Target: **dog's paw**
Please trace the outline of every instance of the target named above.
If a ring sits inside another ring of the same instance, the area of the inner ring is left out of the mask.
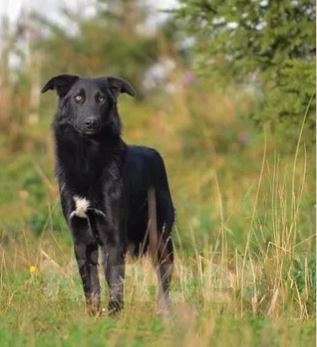
[[[160,297],[158,300],[156,312],[159,316],[165,319],[167,319],[171,317],[171,301],[169,297],[168,298],[164,297]]]
[[[101,316],[102,312],[102,311],[99,300],[90,299],[92,300],[86,300],[86,313],[90,316],[94,316],[98,317]]]
[[[108,314],[109,316],[114,317],[118,316],[123,308],[123,303],[118,301],[113,301],[115,300],[111,301],[110,301],[108,305]]]

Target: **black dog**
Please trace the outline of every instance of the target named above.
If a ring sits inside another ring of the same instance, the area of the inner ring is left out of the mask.
[[[42,90],[42,94],[50,89],[56,90],[59,97],[59,105],[54,124],[57,158],[57,175],[59,184],[63,213],[73,235],[75,254],[83,284],[88,314],[100,314],[100,286],[98,276],[98,252],[100,248],[103,255],[106,279],[110,289],[109,312],[119,311],[123,306],[123,289],[125,256],[128,250],[135,255],[142,255],[148,250],[151,255],[157,269],[159,285],[159,308],[165,311],[169,303],[169,292],[173,263],[173,247],[170,234],[174,221],[174,211],[163,161],[159,153],[150,148],[126,145],[121,138],[121,124],[117,109],[117,98],[120,93],[136,94],[130,83],[118,78],[110,77],[92,79],[69,75],[60,75],[49,80]]]

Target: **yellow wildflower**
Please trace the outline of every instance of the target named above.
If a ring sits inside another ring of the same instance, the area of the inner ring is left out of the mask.
[[[33,274],[37,273],[38,271],[38,270],[37,266],[33,265],[32,264],[29,268],[30,273]]]

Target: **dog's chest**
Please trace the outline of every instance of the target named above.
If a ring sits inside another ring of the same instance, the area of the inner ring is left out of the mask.
[[[123,198],[123,182],[120,163],[112,161],[102,167],[95,165],[91,165],[85,168],[73,170],[64,171],[65,182],[59,182],[66,185],[67,191],[71,192],[73,206],[77,216],[84,216],[88,210],[97,210],[107,214],[112,207],[118,205],[118,201]]]
[[[65,186],[65,191],[67,191],[67,199],[71,199],[71,208],[79,216],[83,216],[90,209],[96,209],[105,213],[110,213],[112,209],[118,206],[118,201],[123,197],[123,184],[122,171],[124,159],[124,151],[119,147],[107,147],[95,142],[78,142],[77,146],[73,147],[71,151],[65,152],[65,146],[57,146],[58,151],[57,156],[58,160],[57,165],[60,187]]]

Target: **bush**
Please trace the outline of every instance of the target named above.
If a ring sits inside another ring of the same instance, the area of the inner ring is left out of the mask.
[[[218,0],[182,0],[177,15],[185,24],[185,28],[194,38],[195,59],[200,71],[205,74],[220,74],[227,82],[231,79],[239,83],[247,83],[253,87],[259,97],[258,107],[248,114],[260,125],[268,123],[272,130],[282,130],[289,135],[288,139],[295,139],[307,108],[306,128],[308,141],[313,141],[315,124],[315,3],[309,0],[290,1],[286,0],[278,1],[258,0],[254,1],[236,0],[225,2]]]

